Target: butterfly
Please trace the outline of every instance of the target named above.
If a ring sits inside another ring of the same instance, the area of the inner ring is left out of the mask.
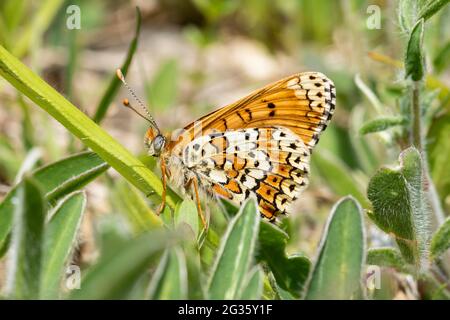
[[[146,131],[145,140],[149,155],[159,157],[163,186],[162,202],[159,211],[164,207],[168,177],[178,186],[182,187],[195,197],[199,214],[205,227],[207,223],[201,208],[200,197],[201,191],[211,196],[218,196],[226,199],[239,206],[248,198],[252,196],[256,197],[261,217],[273,222],[278,216],[290,213],[291,206],[308,184],[311,154],[321,134],[327,127],[335,110],[336,92],[333,82],[323,74],[318,72],[306,72],[295,74],[266,86],[231,104],[214,111],[189,124],[181,130],[167,134],[163,134],[150,114],[126,83],[119,69],[117,74],[134,97],[147,112],[147,116],[140,114],[125,98],[124,105],[131,108],[150,123],[150,128]]]

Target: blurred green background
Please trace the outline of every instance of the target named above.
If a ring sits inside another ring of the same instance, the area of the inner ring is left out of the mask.
[[[135,6],[140,6],[142,22],[137,49],[126,80],[146,102],[163,131],[170,131],[183,126],[211,110],[229,103],[270,82],[291,74],[304,71],[320,71],[334,81],[337,89],[337,104],[335,114],[312,157],[311,185],[297,202],[295,212],[283,227],[289,232],[288,252],[301,252],[313,256],[331,206],[342,196],[352,194],[366,210],[371,208],[366,196],[367,182],[381,165],[395,164],[401,150],[408,146],[408,131],[401,124],[380,132],[364,135],[359,131],[367,120],[407,114],[409,99],[405,92],[403,68],[408,33],[415,21],[414,13],[400,15],[399,9],[413,10],[401,1],[257,0],[203,0],[119,1],[5,0],[0,3],[0,43],[13,54],[24,62],[86,114],[93,116],[114,72],[123,62],[135,32],[136,17]],[[47,114],[17,92],[4,81],[0,81],[0,201],[24,170],[51,163],[82,149],[83,145]],[[446,159],[450,161],[449,126],[450,95],[450,9],[447,5],[427,22],[425,37],[426,62],[429,73],[425,81],[422,99],[427,111],[424,115],[427,148],[430,152],[430,168],[443,208],[449,213],[450,178]],[[87,208],[74,258],[81,266],[88,266],[96,260],[101,246],[97,238],[98,229],[117,219],[120,226],[129,225],[133,229],[131,197],[136,196],[120,176],[111,171],[87,186]],[[122,89],[112,102],[100,125],[158,173],[153,159],[148,158],[142,142],[147,123],[121,106],[121,99],[129,94]],[[226,221],[219,209],[211,207],[212,228],[220,235],[226,226]],[[66,24],[73,12],[67,12],[69,5],[76,5],[80,10],[80,29],[69,29]],[[372,226],[368,226],[369,244],[390,244],[389,239]],[[213,253],[204,248],[203,263],[210,263]],[[0,264],[0,283],[4,281],[3,260]],[[391,297],[402,294],[394,289]]]

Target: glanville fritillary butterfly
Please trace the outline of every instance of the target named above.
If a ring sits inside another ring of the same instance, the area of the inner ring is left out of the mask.
[[[150,128],[146,131],[145,142],[151,156],[159,157],[163,186],[162,202],[158,214],[165,206],[166,181],[168,177],[178,186],[182,186],[191,196],[195,196],[198,211],[205,228],[207,222],[202,212],[200,200],[200,191],[207,195],[223,197],[238,205],[253,195],[257,200],[261,216],[271,221],[290,212],[290,206],[308,185],[309,165],[312,150],[319,140],[319,136],[327,127],[335,108],[336,93],[334,83],[324,75],[318,72],[310,72],[298,73],[268,85],[233,103],[210,113],[188,125],[178,132],[163,135],[155,121],[143,104],[127,84],[121,71],[117,69],[117,75],[122,81],[136,100],[146,112],[146,116],[139,112],[125,98],[124,105],[130,108],[150,123]]]

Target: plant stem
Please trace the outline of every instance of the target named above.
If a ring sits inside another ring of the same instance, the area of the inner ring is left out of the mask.
[[[420,81],[414,81],[412,85],[412,97],[411,106],[412,116],[412,133],[411,131],[413,145],[419,150],[422,160],[423,175],[425,183],[425,193],[432,212],[432,230],[437,230],[444,221],[445,219],[445,215],[441,205],[440,199],[431,176],[429,169],[427,155],[423,147],[422,122],[420,100]],[[447,273],[450,273],[450,261],[448,256],[446,255],[442,260],[443,267]]]
[[[424,177],[427,187],[425,191],[430,205],[434,214],[433,221],[435,229],[441,224],[443,223],[445,216],[436,190],[429,171],[427,157],[426,153],[423,147],[422,120],[420,102],[420,81],[414,81],[412,85],[412,99],[411,103],[412,107],[412,143],[419,151],[421,155]]]
[[[412,87],[412,118],[413,122],[412,131],[412,141],[413,145],[417,148],[422,155],[424,154],[423,150],[422,139],[422,130],[420,100],[420,95],[419,88],[420,84],[418,81],[414,81]]]

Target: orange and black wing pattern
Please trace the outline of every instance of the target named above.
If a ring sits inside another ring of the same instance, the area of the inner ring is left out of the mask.
[[[265,87],[232,104],[210,113],[184,128],[183,133],[169,145],[170,152],[179,159],[182,166],[189,172],[196,175],[205,191],[227,198],[238,205],[252,195],[257,198],[261,215],[270,220],[274,220],[278,215],[288,213],[290,204],[295,200],[308,183],[310,154],[313,148],[317,143],[320,135],[326,128],[334,112],[336,95],[335,88],[331,80],[318,72],[305,72],[288,77]]]

